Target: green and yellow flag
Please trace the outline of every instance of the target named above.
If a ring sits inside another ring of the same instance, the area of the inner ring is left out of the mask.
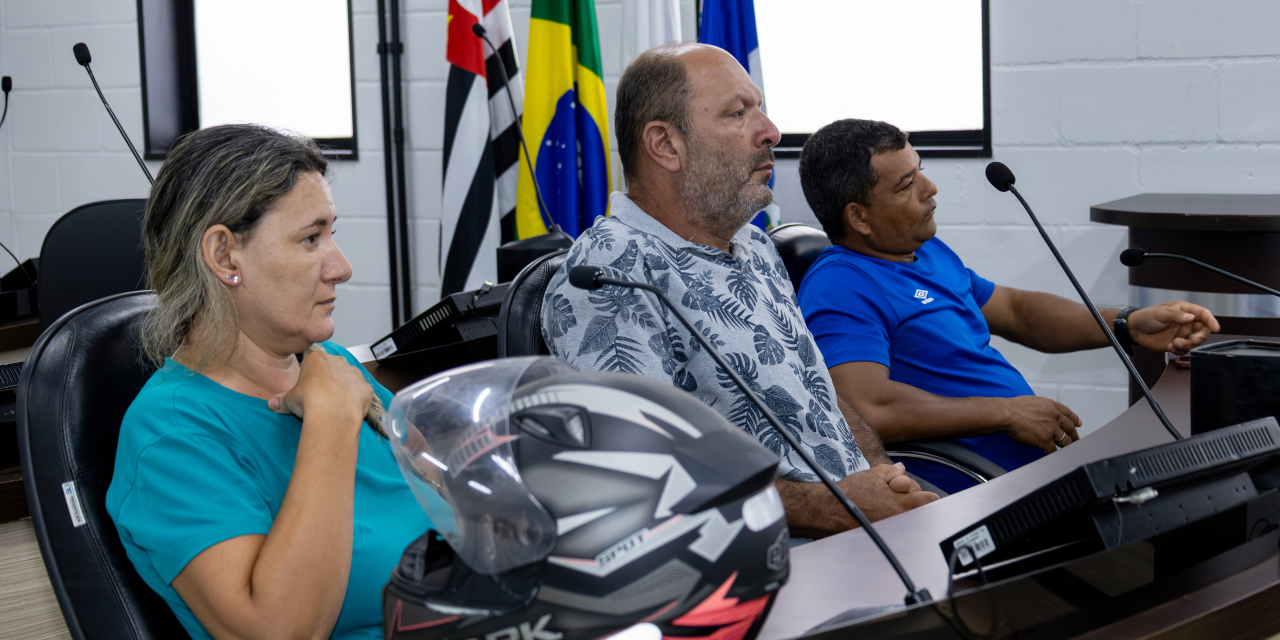
[[[608,121],[596,19],[593,0],[532,0],[523,124],[537,181],[551,219],[574,238],[597,217],[606,213],[611,183],[609,168]],[[547,232],[538,207],[531,174],[521,159],[516,220],[518,237],[523,239]]]

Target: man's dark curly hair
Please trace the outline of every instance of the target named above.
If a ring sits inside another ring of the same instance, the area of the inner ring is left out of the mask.
[[[852,119],[843,119],[825,126],[808,138],[801,152],[799,170],[802,188],[808,203],[830,239],[837,240],[845,235],[843,213],[846,205],[852,201],[867,206],[870,193],[879,179],[870,163],[873,156],[881,153],[903,149],[907,143],[908,135],[889,123],[877,121]]]

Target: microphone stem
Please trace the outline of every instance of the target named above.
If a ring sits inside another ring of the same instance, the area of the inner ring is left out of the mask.
[[[1171,423],[1153,397],[1150,391],[1116,337],[1070,269],[1029,205],[1014,186],[1009,184],[1009,190],[1015,195],[1029,215],[1032,221],[1088,309],[1096,322],[1103,331],[1111,345],[1127,368],[1131,377],[1140,387],[1144,396],[1158,419],[1175,440],[1180,440],[1184,437]]]
[[[1191,263],[1224,276],[1268,293],[1275,296],[1280,296],[1280,291],[1273,289],[1200,261],[1184,256],[1174,254],[1154,253],[1145,253],[1144,258],[1156,257],[1180,259]]]
[[[120,132],[130,150],[149,181],[154,186],[154,179],[123,128],[104,96],[88,63],[83,65],[87,71],[96,90],[107,111]]]
[[[506,95],[512,112],[514,125],[516,126],[521,145],[524,151],[525,162],[530,174],[538,207],[549,233],[562,232],[560,228],[552,219],[543,200],[539,184],[536,177],[522,127],[520,115],[517,111],[511,91],[511,83],[505,67],[505,62],[500,53],[486,35],[478,34],[493,52],[497,60],[497,66],[503,81]]]
[[[662,290],[650,284],[598,276],[596,281],[601,284],[643,289],[658,297],[731,379],[734,383],[762,413],[776,431],[815,473],[846,510],[871,538],[888,560],[909,592],[904,601],[909,605],[933,600],[927,590],[918,590],[896,557],[859,508],[847,497],[801,445],[790,432],[786,430],[779,420],[720,354],[677,308]]]

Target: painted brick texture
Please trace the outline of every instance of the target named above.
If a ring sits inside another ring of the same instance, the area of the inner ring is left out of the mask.
[[[1280,43],[1269,29],[1280,17],[1280,5],[1266,0],[991,0],[993,132],[996,158],[1016,171],[1020,186],[1097,302],[1121,306],[1127,298],[1124,274],[1115,257],[1125,243],[1123,230],[1089,223],[1088,206],[1143,192],[1280,193],[1280,120],[1274,106],[1280,97]],[[15,77],[9,115],[0,136],[0,239],[21,257],[37,255],[46,230],[60,214],[92,200],[146,196],[147,186],[70,51],[71,43],[85,40],[93,50],[95,71],[127,131],[140,142],[142,129],[135,0],[0,0],[0,72]],[[331,179],[340,217],[338,240],[357,270],[351,283],[342,285],[335,339],[347,345],[372,341],[390,330],[375,1],[353,1],[359,161],[341,163]],[[404,0],[404,39],[415,309],[424,309],[438,299],[441,159],[445,64],[443,57],[447,2],[443,0]],[[1000,283],[1075,296],[1014,199],[989,188],[982,173],[986,160],[925,160],[925,170],[938,185],[940,234],[978,271]],[[1086,418],[1086,430],[1104,423],[1125,408],[1124,372],[1106,351],[1052,357],[996,341],[1039,393],[1065,402]],[[610,91],[634,54],[626,29],[634,0],[598,0],[606,85]],[[776,198],[786,220],[813,221],[799,188],[795,160],[779,162]],[[529,0],[511,0],[517,47],[523,61],[527,51]],[[694,1],[682,0],[685,38],[694,39]],[[621,185],[620,167],[614,153],[614,184]]]

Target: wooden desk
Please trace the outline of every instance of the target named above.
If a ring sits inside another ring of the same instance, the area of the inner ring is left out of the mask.
[[[912,579],[937,597],[947,593],[948,567],[938,544],[971,523],[989,515],[1052,479],[1082,464],[1171,441],[1145,401],[1135,405],[1108,424],[1065,449],[974,488],[877,523],[877,529],[902,562]],[[773,640],[796,637],[820,623],[852,608],[900,605],[906,589],[863,530],[853,530],[791,550],[792,572],[761,632],[759,640]],[[1251,629],[1265,634],[1239,637],[1268,637],[1280,628],[1280,559],[1274,559],[1186,596],[1179,602],[1140,613],[1108,628],[1130,625],[1128,631],[1096,632],[1087,637],[1140,637],[1186,625],[1193,625],[1229,605],[1253,603],[1249,610],[1259,616],[1248,621]],[[1152,391],[1172,422],[1184,435],[1189,434],[1189,372],[1169,366]],[[1264,596],[1262,602],[1248,599],[1254,596]]]

